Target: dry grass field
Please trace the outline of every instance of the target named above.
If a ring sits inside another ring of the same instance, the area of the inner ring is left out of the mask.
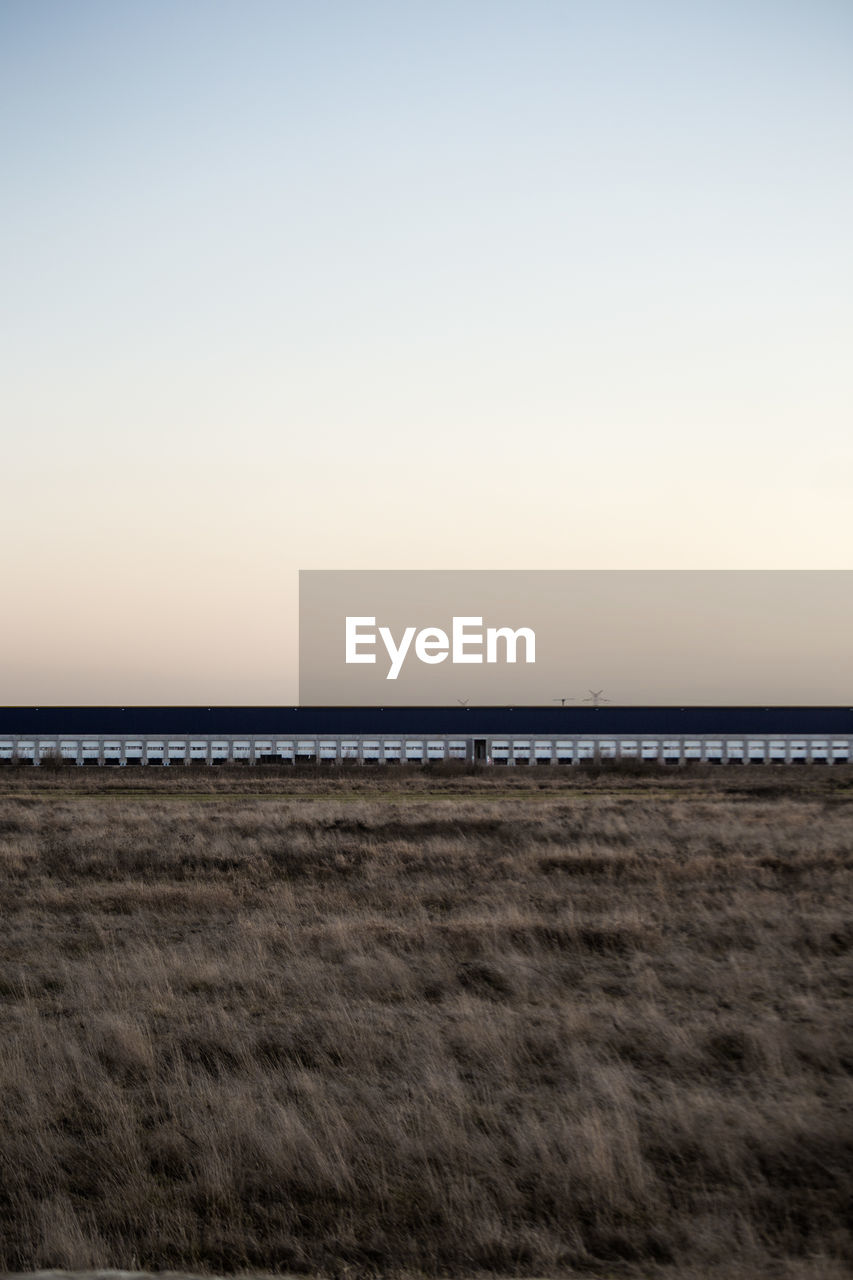
[[[421,1275],[842,1277],[853,1267],[853,1036],[851,1010],[853,772],[849,768],[716,771],[534,770],[334,773],[6,769],[0,780],[0,1271],[104,1267],[202,1272],[277,1271],[346,1277]]]

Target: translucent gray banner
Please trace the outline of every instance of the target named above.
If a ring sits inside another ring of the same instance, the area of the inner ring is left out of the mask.
[[[300,573],[299,701],[304,705],[496,705],[612,703],[616,705],[848,705],[853,698],[853,571],[304,571]]]

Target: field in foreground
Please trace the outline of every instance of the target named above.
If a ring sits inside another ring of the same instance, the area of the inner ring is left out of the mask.
[[[853,1263],[853,1116],[851,1006],[853,782],[849,771],[796,770],[759,777],[608,778],[449,778],[295,779],[146,780],[131,794],[127,778],[9,772],[0,785],[0,1270],[113,1267],[228,1272],[245,1269],[345,1275],[432,1274],[746,1275],[842,1276]]]

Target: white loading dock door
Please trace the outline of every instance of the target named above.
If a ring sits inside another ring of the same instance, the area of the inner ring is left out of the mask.
[[[11,760],[13,753],[13,744],[11,740],[0,740],[0,759]]]
[[[140,761],[143,753],[143,744],[141,740],[134,740],[125,742],[125,756],[126,760],[136,762]]]
[[[337,761],[337,740],[321,740],[319,746],[319,755],[321,760],[326,761]]]
[[[850,749],[850,745],[848,741],[842,740],[834,740],[832,746],[832,758],[835,763],[841,763],[845,762],[849,759]]]
[[[294,744],[292,740],[276,740],[275,749],[276,754],[280,759],[293,762],[294,754]]]
[[[443,740],[428,740],[427,745],[427,756],[429,760],[443,760],[445,756],[445,744]]]
[[[211,742],[211,760],[220,762],[227,761],[230,751],[230,745],[228,741],[222,740],[215,740]]]
[[[451,740],[448,745],[448,754],[449,758],[459,760],[465,760],[467,756],[467,745],[465,740]]]
[[[641,755],[643,760],[657,760],[659,753],[660,745],[658,741],[647,740],[643,740],[641,744]]]
[[[208,745],[206,741],[200,740],[191,740],[190,745],[190,758],[194,760],[206,760]]]
[[[78,752],[78,742],[75,740],[60,740],[59,747],[59,752],[62,759],[67,760],[76,760]]]
[[[424,744],[422,740],[406,740],[405,749],[405,754],[407,762],[419,763],[423,760],[424,752]]]

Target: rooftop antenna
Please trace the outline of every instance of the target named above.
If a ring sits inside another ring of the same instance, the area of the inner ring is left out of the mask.
[[[457,699],[458,704],[462,706],[468,706],[470,699]]]
[[[564,707],[568,701],[576,700],[575,698],[566,696],[567,697],[561,697],[553,698],[552,701],[559,702]]]
[[[582,700],[585,702],[591,702],[596,709],[598,707],[603,703],[612,701],[610,699],[603,696],[603,690],[594,691],[590,689],[589,692],[590,696]]]

